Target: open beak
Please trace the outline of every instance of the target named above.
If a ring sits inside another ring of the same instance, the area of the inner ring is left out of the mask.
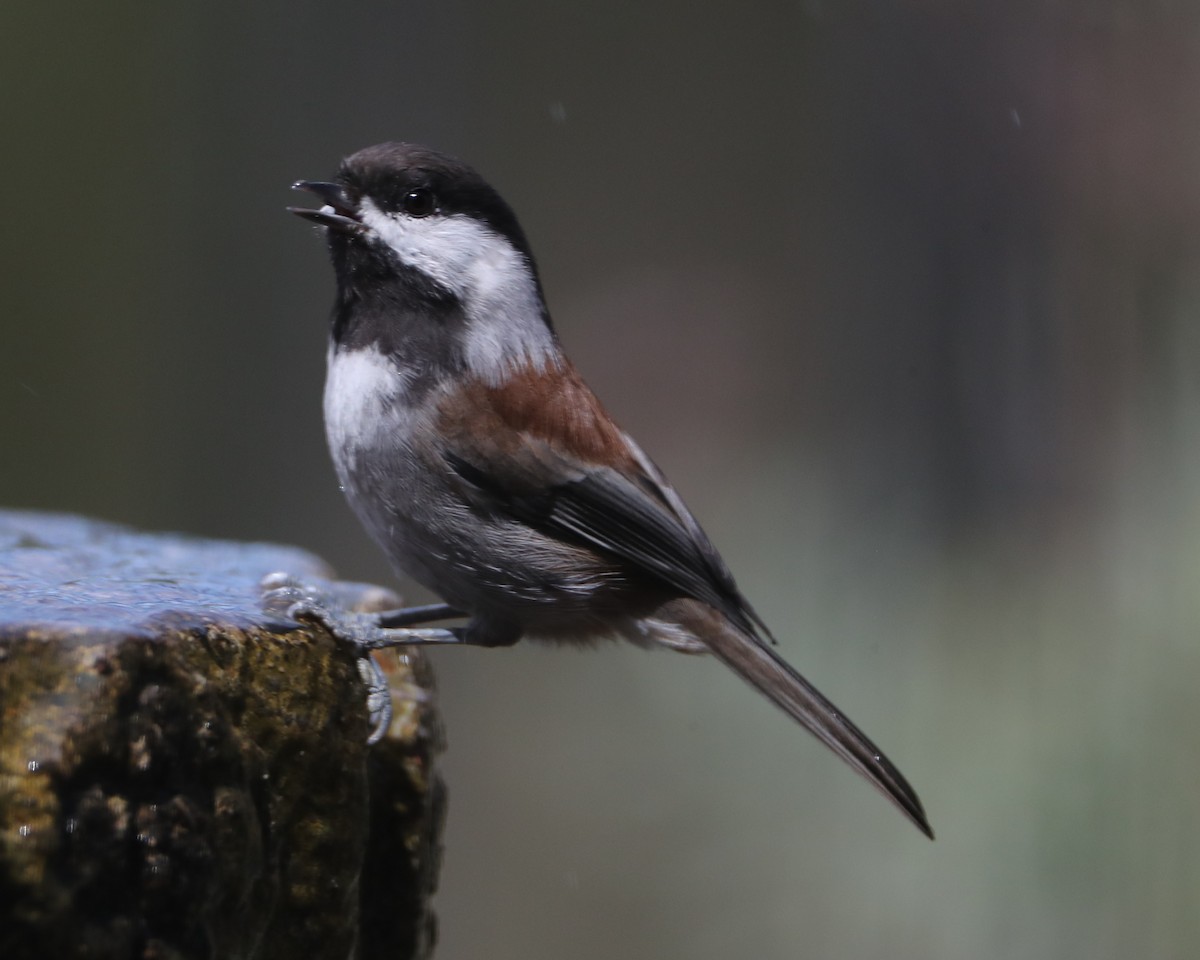
[[[305,219],[326,227],[348,233],[358,233],[364,229],[352,202],[341,185],[332,182],[310,181],[301,181],[294,182],[291,188],[312,193],[325,203],[319,210],[288,206],[287,211]]]

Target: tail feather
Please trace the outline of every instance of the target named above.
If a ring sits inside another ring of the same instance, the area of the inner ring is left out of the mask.
[[[799,723],[883,793],[931,840],[934,836],[918,796],[903,776],[879,749],[829,700],[763,642],[742,632],[716,611],[696,601],[685,601],[688,611],[681,620],[701,638],[712,653]]]

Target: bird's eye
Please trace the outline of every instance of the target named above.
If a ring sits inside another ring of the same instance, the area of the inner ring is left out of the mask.
[[[415,188],[406,193],[401,202],[402,211],[410,216],[420,218],[428,217],[437,211],[437,204],[436,199],[432,191],[426,188]]]

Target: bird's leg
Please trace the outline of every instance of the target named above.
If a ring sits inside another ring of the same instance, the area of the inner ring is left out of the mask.
[[[388,634],[404,635],[405,629],[413,625],[430,623],[441,620],[462,618],[468,615],[448,604],[433,604],[386,611],[377,614],[379,627]],[[511,646],[520,639],[520,630],[514,627],[489,623],[485,625],[477,620],[472,620],[466,626],[440,631],[427,629],[426,633],[448,633],[454,635],[454,640],[438,639],[423,642],[430,643],[457,643],[463,645],[489,647]],[[385,646],[407,644],[415,641],[401,639],[384,643]]]
[[[413,625],[429,623],[442,620],[461,618],[466,615],[448,604],[429,604],[431,605],[409,607],[381,612],[378,616],[381,627],[388,629],[402,628]]]

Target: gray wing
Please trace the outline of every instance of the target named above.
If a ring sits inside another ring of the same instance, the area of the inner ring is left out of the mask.
[[[489,458],[460,451],[445,454],[449,467],[467,483],[487,494],[488,503],[542,533],[599,550],[633,566],[690,597],[712,605],[753,638],[771,637],[761,620],[737,588],[732,575],[702,529],[657,468],[630,440],[630,446],[642,469],[632,474],[609,467],[590,466],[558,453],[543,442],[531,438],[518,457]]]

